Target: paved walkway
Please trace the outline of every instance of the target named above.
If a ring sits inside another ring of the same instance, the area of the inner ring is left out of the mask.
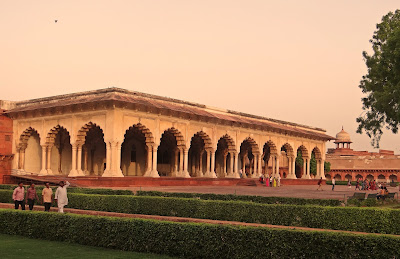
[[[134,191],[140,190],[149,191],[176,192],[211,193],[222,194],[252,195],[286,197],[308,198],[325,199],[335,199],[344,200],[344,197],[353,195],[355,191],[355,186],[349,187],[336,185],[335,191],[331,191],[332,185],[323,185],[323,191],[317,191],[317,185],[290,185],[288,186],[284,186],[273,188],[274,187],[255,186],[257,187],[249,186],[166,186],[144,187],[115,187],[112,189],[126,189]],[[399,191],[398,187],[388,187],[389,192],[397,192]],[[376,193],[379,191],[358,191],[356,192]]]
[[[313,228],[301,227],[288,226],[276,225],[264,224],[248,223],[233,221],[225,221],[204,219],[190,218],[180,217],[162,216],[154,215],[132,214],[99,211],[87,210],[64,208],[64,212],[67,213],[96,216],[120,217],[127,218],[132,218],[149,219],[154,220],[175,222],[188,223],[201,223],[210,224],[231,225],[242,226],[257,227],[261,227],[283,229],[287,229],[309,231],[331,232],[335,232],[355,234],[361,234],[365,235],[372,234],[376,235],[393,236],[400,236],[398,235],[390,235],[386,234],[370,233],[351,231],[334,230],[326,229]],[[0,203],[0,209],[10,209],[14,208],[14,204]],[[44,211],[44,207],[37,205],[34,207],[34,211]],[[57,208],[52,207],[50,212],[57,212]]]

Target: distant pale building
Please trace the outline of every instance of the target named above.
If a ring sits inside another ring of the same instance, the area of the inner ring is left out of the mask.
[[[355,180],[360,178],[363,179],[374,179],[380,181],[390,181],[392,180],[397,181],[400,170],[400,155],[395,155],[394,151],[384,150],[379,150],[379,152],[355,151],[350,147],[352,142],[348,133],[342,129],[336,136],[335,145],[336,143],[336,149],[328,149],[326,156],[326,161],[331,163],[331,171],[325,175],[327,179],[332,179],[333,176],[337,180],[349,180],[347,179]]]

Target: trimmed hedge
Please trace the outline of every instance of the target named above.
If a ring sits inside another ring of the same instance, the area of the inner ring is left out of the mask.
[[[165,197],[188,198],[192,198],[206,200],[213,200],[236,201],[242,201],[259,203],[268,204],[283,204],[306,205],[337,206],[341,206],[341,201],[333,199],[306,199],[302,198],[282,197],[274,197],[256,196],[244,195],[222,194],[193,193],[173,193],[169,192],[149,191],[137,191],[136,194],[138,196],[152,196]]]
[[[348,181],[335,181],[335,185],[347,185],[348,183]],[[391,183],[386,183],[387,185],[392,186],[392,183],[394,186],[398,186],[399,184],[399,182],[393,182],[395,183],[389,182]],[[328,185],[332,185],[332,181],[330,180],[328,181],[326,181],[327,186]],[[351,185],[354,186],[356,185],[356,181],[351,181]],[[362,182],[360,181],[359,183],[361,187]]]
[[[129,190],[122,190],[104,189],[96,188],[98,189],[92,188],[86,188],[72,187],[68,187],[68,192],[71,193],[79,193],[90,194],[111,195],[133,195],[133,192]],[[0,185],[0,190],[2,189],[7,190],[11,190],[15,189],[18,185],[7,185],[3,184],[5,185]],[[45,186],[37,185],[34,187],[36,188],[38,193],[41,192],[44,187]],[[49,187],[53,189],[54,193],[57,187]],[[26,191],[29,186],[28,186],[24,186]]]
[[[335,207],[303,205],[286,205],[264,204],[236,201],[219,201],[179,198],[152,197],[138,196],[97,195],[77,194],[68,194],[69,198],[68,207],[78,209],[104,211],[124,213],[169,216],[245,222],[279,225],[341,230],[358,231],[372,233],[400,234],[400,210],[387,209],[348,207]],[[7,190],[0,190],[0,202],[12,202],[11,197],[13,191]]]
[[[61,241],[122,250],[162,254],[187,258],[328,258],[368,258],[372,256],[380,258],[395,258],[399,255],[400,247],[400,238],[393,236],[363,235],[357,234],[276,229],[219,225],[168,222],[138,219],[134,219],[103,217],[9,210],[0,210],[0,232],[4,234],[21,235],[33,238]]]

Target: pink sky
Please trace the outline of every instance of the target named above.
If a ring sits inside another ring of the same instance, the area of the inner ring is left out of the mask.
[[[185,100],[313,126],[325,128],[329,134],[334,136],[343,127],[351,134],[354,150],[372,150],[368,136],[354,133],[358,124],[354,121],[361,112],[361,91],[358,87],[361,76],[367,72],[361,54],[363,50],[370,50],[369,41],[377,24],[386,13],[399,7],[399,1],[380,0],[326,1],[296,0],[274,1],[228,1],[182,0],[154,1],[112,0],[80,1],[76,0],[26,1],[2,0],[0,4],[0,82],[2,100],[21,100],[116,86],[122,88]],[[398,136],[386,132],[381,143],[381,148],[394,150],[399,153]]]

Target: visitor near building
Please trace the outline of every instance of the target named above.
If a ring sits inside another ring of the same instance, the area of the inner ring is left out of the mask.
[[[45,186],[42,191],[42,201],[46,212],[49,212],[51,207],[52,201],[53,192],[49,185],[49,183],[46,183]]]
[[[34,205],[35,201],[35,200],[39,202],[40,201],[37,195],[35,187],[35,184],[32,183],[30,186],[31,187],[27,189],[26,198],[26,200],[29,206],[29,210],[33,210]]]
[[[321,177],[318,182],[318,186],[317,190],[319,190],[323,191],[322,186],[322,177]]]
[[[13,193],[12,198],[14,201],[15,205],[15,209],[19,209],[19,205],[21,205],[21,209],[24,210],[25,210],[25,202],[24,198],[25,194],[25,190],[22,182],[19,182],[18,185],[18,187],[14,189]]]
[[[63,208],[64,210],[64,206],[68,205],[67,189],[70,185],[70,184],[67,180],[64,184],[64,181],[59,182],[59,186],[56,191],[54,200],[55,199],[57,201],[58,207],[58,212],[63,213],[64,213]]]
[[[335,178],[332,178],[332,191],[334,191],[336,181]]]

